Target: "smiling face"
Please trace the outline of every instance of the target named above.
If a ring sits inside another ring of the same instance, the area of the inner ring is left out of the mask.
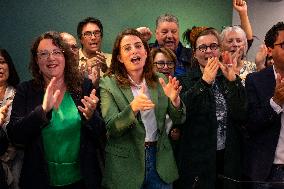
[[[9,77],[9,68],[7,63],[4,57],[0,55],[0,85],[7,84],[7,81]]]
[[[207,63],[209,58],[214,57],[219,57],[220,55],[220,50],[221,49],[217,48],[215,50],[210,48],[209,46],[212,46],[212,44],[217,44],[218,46],[218,40],[215,35],[209,34],[208,35],[200,36],[196,41],[196,49],[194,55],[195,58],[197,59],[200,66],[205,67]],[[206,52],[202,52],[199,48],[200,47],[205,46],[203,45],[207,46],[207,47],[205,51]]]
[[[56,77],[57,79],[64,78],[64,76],[65,60],[64,55],[61,49],[55,45],[53,43],[52,39],[44,39],[40,41],[40,42],[37,49],[37,63],[39,67],[39,69],[43,76],[45,80],[45,81],[49,81],[52,77]]]
[[[158,52],[155,56],[153,60],[155,67],[154,67],[156,70],[157,71],[164,74],[168,77],[169,76],[173,76],[174,74],[175,68],[175,64],[174,60],[171,59],[161,52]]]
[[[175,52],[178,46],[179,40],[179,29],[177,23],[164,21],[159,23],[156,30],[156,38],[158,43],[160,47],[165,47],[170,49],[174,51]]]
[[[96,54],[96,51],[100,51],[101,50],[101,46],[102,38],[100,29],[96,24],[92,23],[88,23],[82,27],[82,36],[80,40],[81,43],[83,48],[83,52],[84,52],[86,56],[90,56],[94,54]],[[92,33],[91,34],[90,36],[88,33]],[[90,58],[92,57],[88,57]]]
[[[228,51],[232,53],[236,52],[238,48],[239,49],[241,47],[245,48],[245,44],[246,45],[244,37],[243,38],[242,34],[232,30],[233,31],[228,32],[225,36],[222,42],[222,47],[224,51]]]
[[[126,35],[121,39],[118,60],[122,63],[123,63],[128,73],[132,73],[143,72],[143,67],[144,67],[147,56],[147,52],[143,44],[141,39],[137,36],[133,35]]]

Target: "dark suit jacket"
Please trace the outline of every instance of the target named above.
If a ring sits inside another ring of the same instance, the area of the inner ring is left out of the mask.
[[[20,181],[20,185],[22,189],[47,189],[49,185],[49,178],[48,174],[47,163],[45,159],[41,131],[49,122],[51,116],[51,112],[45,114],[41,105],[43,100],[44,92],[43,88],[36,88],[31,80],[23,83],[18,86],[13,103],[10,121],[7,127],[8,135],[12,142],[19,144],[23,144],[25,147],[25,156]],[[81,173],[87,189],[93,188],[91,189],[99,188],[101,180],[101,176],[96,155],[97,141],[98,137],[103,130],[103,121],[99,116],[98,112],[95,112],[92,118],[88,122],[80,112],[82,122],[80,148],[80,163]],[[89,95],[93,87],[92,83],[88,80],[85,80],[82,87],[82,95],[80,95],[70,92],[76,106],[83,104],[80,101],[83,96]]]
[[[246,89],[248,101],[248,121],[246,127],[249,134],[245,141],[245,150],[244,169],[246,176],[248,176],[253,180],[264,180],[268,177],[272,164],[273,164],[275,152],[278,141],[281,125],[281,114],[277,115],[275,111],[271,108],[270,104],[270,100],[274,94],[275,82],[275,78],[274,74],[273,67],[269,67],[261,71],[253,73],[248,75],[246,79]]]

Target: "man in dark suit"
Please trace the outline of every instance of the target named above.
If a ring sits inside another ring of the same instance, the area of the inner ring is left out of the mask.
[[[266,68],[259,72],[253,73],[248,76],[246,80],[246,88],[248,99],[248,119],[247,128],[249,135],[246,141],[245,150],[245,174],[253,181],[262,181],[267,183],[262,183],[254,184],[253,188],[258,189],[282,189],[284,188],[284,113],[283,115],[284,107],[284,22],[279,22],[268,31],[265,37],[265,43],[268,49],[268,55],[272,56],[274,61],[274,65]],[[279,182],[283,182],[283,183],[273,184],[267,182]]]

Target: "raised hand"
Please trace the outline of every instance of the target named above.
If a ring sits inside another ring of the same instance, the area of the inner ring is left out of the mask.
[[[273,99],[274,102],[280,106],[282,106],[284,102],[284,79],[281,75],[277,73],[276,83]]]
[[[58,98],[60,94],[60,90],[56,90],[55,87],[56,79],[57,78],[53,77],[47,87],[45,92],[43,101],[42,106],[42,107],[45,112],[49,112],[53,107],[57,108],[59,108],[54,106],[57,105],[59,106],[58,99],[60,98]]]
[[[217,74],[217,72],[219,68],[219,64],[218,64],[219,62],[218,57],[211,57],[213,58],[209,58],[207,63],[204,69],[202,79],[209,84],[212,84],[215,79],[215,78]]]
[[[155,104],[150,100],[152,99],[149,99],[145,93],[146,91],[146,87],[143,83],[141,90],[140,88],[139,93],[137,96],[135,96],[133,100],[130,104],[131,107],[134,113],[136,114],[140,111],[143,111],[148,110],[154,108]]]
[[[140,32],[142,36],[142,39],[145,41],[149,41],[151,39],[152,35],[152,34],[151,30],[147,27],[140,27],[135,29]]]
[[[243,13],[247,13],[247,5],[245,1],[243,0],[233,0],[233,6],[236,11],[240,13],[238,14]]]
[[[165,95],[169,97],[172,103],[175,107],[179,107],[180,105],[180,98],[179,94],[182,88],[183,87],[179,85],[179,81],[174,77],[173,79],[170,75],[169,78],[169,82],[166,84],[164,80],[165,79],[159,78],[159,81],[163,88]]]
[[[85,96],[83,97],[85,98],[81,99],[81,102],[83,103],[84,107],[80,106],[78,106],[79,111],[82,112],[86,119],[89,120],[92,116],[97,106],[97,104],[99,101],[98,97],[96,95],[96,91],[97,90],[93,89],[90,95],[91,96]]]
[[[222,57],[223,61],[222,63],[219,62],[220,69],[222,70],[224,76],[230,81],[234,81],[236,78],[236,72],[234,68],[236,67],[237,63],[236,56],[234,59],[232,56],[228,51],[226,51],[222,53]]]
[[[261,44],[257,53],[256,52],[255,63],[258,71],[265,68],[265,63],[268,51],[268,50],[265,44]]]
[[[244,46],[239,47],[232,55],[231,53],[231,58],[227,59],[229,60],[226,60],[230,62],[226,62],[222,61],[226,64],[232,64],[234,70],[237,75],[241,74],[240,73],[240,70],[243,68],[244,64],[243,60],[242,62],[242,57],[244,53]]]

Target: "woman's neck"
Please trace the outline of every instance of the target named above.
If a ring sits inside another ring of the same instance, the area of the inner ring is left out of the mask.
[[[65,77],[61,77],[57,79],[56,77],[55,87],[55,90],[60,89],[58,90],[62,90],[61,91],[66,89],[66,84],[64,78]],[[45,79],[46,86],[45,86],[46,88],[49,83],[51,79]]]
[[[131,82],[135,82],[133,83],[139,85],[143,82],[143,73],[142,75],[143,71],[143,70],[140,72],[134,72],[128,73],[128,76],[131,78],[129,79],[133,81]]]

